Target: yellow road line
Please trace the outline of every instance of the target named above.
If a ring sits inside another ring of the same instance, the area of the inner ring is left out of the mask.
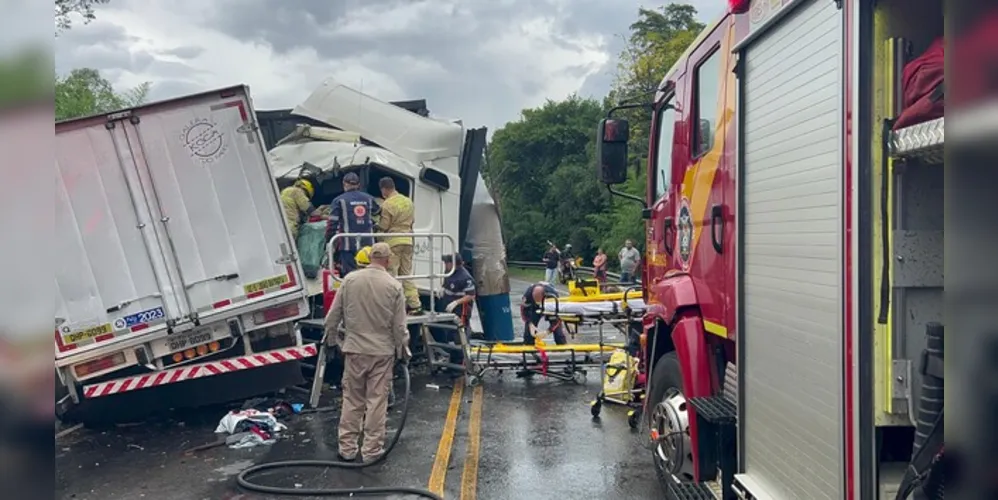
[[[430,477],[428,490],[443,497],[446,476],[457,423],[458,416],[461,404],[464,385],[463,379],[457,379],[455,383],[447,414],[443,431],[437,450]]]
[[[483,400],[483,387],[479,385],[474,388],[469,425],[468,446],[461,482],[462,483],[460,500],[475,500],[477,495],[477,478],[480,449],[480,434]]]

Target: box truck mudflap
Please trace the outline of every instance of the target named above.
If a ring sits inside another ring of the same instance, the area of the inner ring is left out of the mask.
[[[240,86],[168,100],[110,114],[56,123],[56,230],[63,250],[54,265],[57,289],[55,328],[56,369],[74,400],[125,392],[288,361],[314,354],[314,347],[304,346],[291,323],[309,313],[300,269],[253,113],[248,87]]]

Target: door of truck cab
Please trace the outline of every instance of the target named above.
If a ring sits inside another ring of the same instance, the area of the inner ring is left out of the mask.
[[[725,338],[734,333],[734,255],[733,246],[734,228],[733,193],[735,81],[733,71],[734,59],[730,52],[732,28],[724,22],[711,32],[690,55],[686,64],[673,79],[665,99],[660,101],[655,117],[649,190],[648,197],[656,201],[652,204],[652,218],[648,228],[647,279],[653,284],[672,272],[692,275],[706,331]]]

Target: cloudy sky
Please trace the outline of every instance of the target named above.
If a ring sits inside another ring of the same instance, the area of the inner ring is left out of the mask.
[[[434,115],[463,119],[468,126],[486,125],[492,130],[517,117],[521,109],[572,94],[603,96],[609,88],[623,39],[640,6],[655,7],[668,2],[641,0],[113,0],[97,10],[98,19],[87,26],[79,23],[56,39],[55,70],[62,75],[79,66],[97,68],[119,89],[129,88],[145,81],[152,82],[152,100],[241,83],[251,86],[257,110],[290,108],[302,101],[323,79],[331,77],[384,100],[425,98]],[[725,6],[724,0],[686,0],[697,7],[703,20],[714,20]]]

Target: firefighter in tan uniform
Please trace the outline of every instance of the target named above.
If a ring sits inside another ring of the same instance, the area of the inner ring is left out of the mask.
[[[282,190],[280,194],[280,198],[283,210],[288,226],[291,231],[293,239],[297,242],[299,226],[309,218],[316,210],[311,201],[314,194],[314,186],[311,180],[302,178],[297,180],[293,185]]]
[[[345,366],[342,385],[342,407],[338,433],[340,459],[350,461],[357,459],[358,452],[365,463],[380,457],[384,450],[388,401],[395,359],[407,361],[411,355],[408,348],[409,336],[406,326],[405,302],[402,287],[386,270],[391,257],[391,250],[387,243],[380,242],[373,245],[368,253],[371,262],[367,267],[350,273],[344,278],[325,320],[324,328],[326,345],[339,346],[345,360]],[[363,429],[363,445],[358,451],[360,434]]]
[[[414,215],[414,206],[411,199],[397,192],[393,179],[389,177],[384,177],[378,182],[384,201],[381,205],[381,212],[377,227],[381,233],[413,233]],[[389,245],[392,251],[392,259],[388,269],[393,276],[408,276],[413,274],[413,238],[409,236],[391,236],[387,235],[379,238]],[[412,280],[401,280],[405,295],[406,307],[408,314],[421,314],[421,304],[416,286]]]

